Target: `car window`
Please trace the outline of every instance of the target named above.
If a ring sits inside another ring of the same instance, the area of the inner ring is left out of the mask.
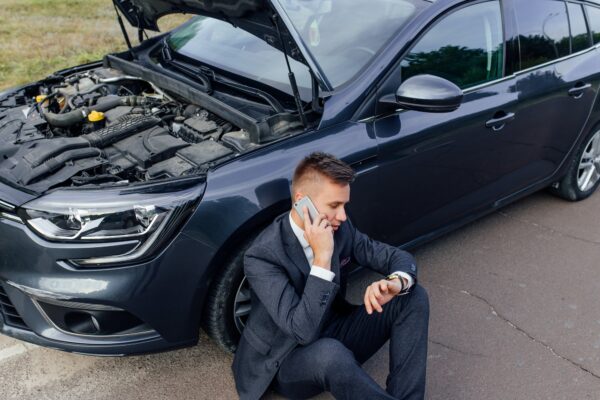
[[[572,47],[572,53],[577,52],[590,47],[591,43],[582,6],[581,4],[568,3],[568,10],[571,29]]]
[[[593,41],[594,44],[600,43],[600,8],[589,6],[585,6],[591,31],[592,31]]]
[[[401,76],[403,81],[412,76],[420,74],[430,74],[448,79],[463,89],[472,86],[494,80],[502,77],[504,54],[502,21],[499,1],[489,1],[465,7],[450,14],[435,25],[422,37],[401,63]]]
[[[565,2],[561,0],[529,0],[515,2],[519,35],[521,62],[521,69],[529,68],[570,54],[570,43],[569,26]]]

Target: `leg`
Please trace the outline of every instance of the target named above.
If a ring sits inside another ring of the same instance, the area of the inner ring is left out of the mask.
[[[306,346],[299,346],[290,353],[282,362],[274,383],[275,390],[286,397],[295,399],[312,397],[324,391],[330,391],[336,399],[370,399],[393,400],[394,398],[387,393],[364,371],[356,360],[352,352],[336,339],[322,338]]]
[[[427,293],[420,285],[415,285],[410,294],[396,297],[384,306],[382,314],[375,311],[372,315],[367,314],[364,307],[357,308],[352,314],[335,320],[325,328],[322,336],[334,338],[340,341],[353,352],[360,363],[364,363],[390,338],[390,371],[386,382],[387,386],[387,392],[399,399],[420,399],[424,398],[427,349],[429,310],[429,305]]]

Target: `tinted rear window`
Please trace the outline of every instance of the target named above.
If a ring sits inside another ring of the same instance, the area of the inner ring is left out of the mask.
[[[521,54],[521,69],[529,68],[570,54],[570,44],[569,25],[565,2],[556,0],[528,0],[516,2],[517,16]]]
[[[599,43],[600,41],[600,9],[595,7],[590,6],[586,6],[586,9],[590,26],[593,36],[593,40],[594,44]]]
[[[568,3],[569,20],[571,25],[572,47],[572,52],[575,52],[583,50],[587,48],[591,45],[587,27],[582,7],[580,4]]]

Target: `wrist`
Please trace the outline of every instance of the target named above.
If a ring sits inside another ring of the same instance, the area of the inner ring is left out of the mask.
[[[331,267],[331,257],[324,256],[320,255],[316,255],[314,258],[313,263],[317,266],[329,270]]]
[[[400,289],[398,294],[402,293],[407,287],[407,282],[403,279],[399,275],[394,273],[387,276],[386,279],[387,280],[394,283],[398,284],[398,285]]]

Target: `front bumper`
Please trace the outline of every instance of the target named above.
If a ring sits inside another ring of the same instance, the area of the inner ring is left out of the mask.
[[[98,355],[123,355],[153,352],[193,345],[198,339],[200,312],[207,286],[205,273],[209,260],[195,240],[180,232],[160,254],[149,262],[115,268],[75,268],[65,260],[121,254],[129,249],[127,243],[57,243],[46,241],[36,235],[16,217],[5,211],[0,216],[0,333],[40,345],[73,352]],[[122,311],[141,323],[128,331],[106,334],[73,332],[57,321],[41,304],[68,304],[76,310],[82,303],[85,309],[94,308]]]

